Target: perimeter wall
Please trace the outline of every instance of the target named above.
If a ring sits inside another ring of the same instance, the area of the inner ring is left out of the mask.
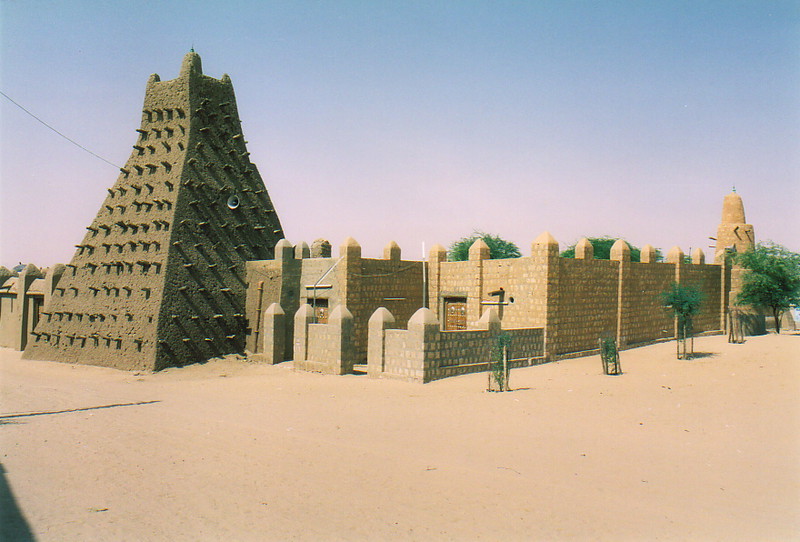
[[[339,258],[310,258],[303,249],[282,241],[275,249],[275,259],[248,263],[248,293],[247,314],[250,325],[248,350],[255,355],[272,348],[260,335],[268,331],[266,309],[273,303],[279,303],[290,322],[304,305],[313,305],[314,295],[333,311],[338,306],[345,306],[352,321],[352,363],[365,363],[372,346],[369,331],[369,319],[381,306],[391,312],[394,329],[404,329],[415,312],[426,304],[442,332],[484,329],[479,322],[490,307],[496,310],[503,329],[541,329],[544,359],[551,360],[596,350],[601,337],[616,337],[620,349],[675,337],[675,324],[671,313],[662,306],[661,295],[673,283],[696,286],[704,296],[701,312],[694,320],[694,332],[721,332],[725,326],[731,270],[724,264],[706,264],[703,253],[697,249],[689,261],[678,247],[672,249],[664,262],[655,262],[655,248],[644,246],[640,262],[631,262],[629,246],[622,240],[613,246],[610,260],[593,260],[590,243],[583,243],[573,259],[559,256],[559,244],[547,232],[532,243],[530,256],[490,260],[488,247],[480,240],[473,245],[468,261],[448,262],[445,249],[438,245],[432,249],[427,262],[400,260],[400,250],[394,242],[387,246],[382,259],[361,258],[361,247],[351,238],[341,245]],[[293,359],[297,327],[286,325],[284,360]],[[322,314],[308,308],[309,336],[314,336]],[[394,330],[386,332],[381,340],[392,346],[402,334]],[[398,360],[386,359],[383,363],[389,368]],[[450,336],[445,332],[440,342],[444,345]],[[457,334],[460,344],[469,334]],[[311,352],[311,358],[324,358],[320,353]],[[441,377],[428,375],[422,380]],[[457,316],[454,328],[453,310]]]

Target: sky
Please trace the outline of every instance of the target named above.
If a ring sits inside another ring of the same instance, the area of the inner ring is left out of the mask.
[[[291,243],[326,238],[336,247],[349,235],[361,243],[364,257],[378,257],[392,239],[402,247],[404,259],[421,259],[423,246],[446,245],[479,229],[519,244],[524,256],[539,233],[549,230],[564,248],[584,236],[619,236],[638,246],[701,248],[710,254],[724,197],[735,185],[759,240],[771,240],[800,252],[800,1],[377,1],[83,1],[0,0],[0,90],[56,129],[113,164],[124,165],[136,140],[147,77],[157,72],[163,80],[176,78],[183,55],[193,47],[202,57],[205,75],[231,75],[251,159],[258,167]],[[114,167],[71,144],[0,96],[0,266],[28,262],[43,266],[69,261],[119,172]]]

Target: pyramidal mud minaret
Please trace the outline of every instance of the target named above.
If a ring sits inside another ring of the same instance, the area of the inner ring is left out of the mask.
[[[272,258],[272,249],[284,233],[257,168],[250,162],[238,115],[233,87],[228,74],[219,79],[203,75],[200,56],[192,51],[184,57],[178,78],[162,82],[156,73],[147,82],[141,126],[130,157],[111,188],[46,307],[24,354],[26,358],[110,366],[123,369],[154,370],[201,361],[244,349],[246,321],[244,317],[245,261]]]

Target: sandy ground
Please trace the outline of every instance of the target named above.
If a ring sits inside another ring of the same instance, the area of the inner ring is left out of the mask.
[[[220,361],[153,374],[136,374],[101,368],[20,360],[17,352],[2,349],[0,428],[3,469],[3,525],[7,539],[68,540],[752,540],[800,540],[800,334],[749,338],[744,345],[730,345],[720,336],[697,339],[696,348],[704,357],[690,361],[676,361],[672,342],[622,352],[622,376],[603,376],[598,356],[512,371],[512,393],[487,393],[485,375],[472,375],[421,385],[355,376],[335,377],[293,371],[287,364],[276,366]]]

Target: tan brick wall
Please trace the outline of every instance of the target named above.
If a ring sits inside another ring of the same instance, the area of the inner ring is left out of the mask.
[[[382,376],[423,383],[450,376],[487,370],[500,329],[498,320],[487,329],[448,331],[438,330],[438,323],[434,320],[427,326],[409,325],[409,329],[387,329],[383,331],[384,349],[372,349],[370,355],[376,354],[384,356],[382,361],[370,359],[370,368],[383,367],[382,371],[369,370],[372,377]],[[511,337],[510,357],[509,362],[511,367],[527,366],[543,361],[544,351],[544,332],[542,328],[505,330]],[[380,340],[380,334],[373,333],[370,340]]]
[[[704,294],[700,312],[694,319],[693,323],[695,332],[713,331],[722,329],[720,300],[721,296],[721,265],[683,265],[681,272],[681,284],[696,286]]]
[[[564,258],[559,258],[558,270],[559,274],[556,298],[556,309],[558,332],[556,344],[550,346],[552,353],[557,354],[596,349],[598,338],[604,334],[615,335],[617,327],[617,295],[619,262],[606,260],[583,260]]]
[[[354,317],[355,352],[359,362],[365,362],[367,354],[368,319],[378,307],[386,307],[395,316],[397,326],[405,327],[409,319],[423,304],[423,262],[417,261],[370,259],[361,259],[359,268],[349,271],[346,305]]]
[[[672,337],[674,333],[674,323],[671,314],[662,307],[660,293],[668,289],[675,278],[675,265],[666,263],[645,263],[631,262],[630,271],[623,284],[623,302],[622,329],[620,333],[626,345],[634,345],[649,342],[661,338]]]
[[[467,320],[470,325],[478,321],[487,307],[481,301],[498,301],[497,297],[489,296],[490,292],[503,288],[505,292],[505,300],[510,303],[502,308],[501,319],[507,327],[544,326],[546,309],[545,302],[545,293],[546,279],[544,275],[544,263],[529,257],[517,258],[476,261],[450,262],[441,262],[439,269],[439,289],[431,291],[431,309],[435,311],[440,322],[443,318],[443,301],[444,297],[462,296],[467,297]]]
[[[353,317],[344,305],[340,305],[329,314],[329,323],[311,323],[311,307],[306,304],[299,309],[294,319],[294,326],[293,365],[295,369],[320,372],[338,375],[352,373],[354,362],[353,339]]]
[[[502,326],[506,328],[543,328],[544,355],[561,356],[596,349],[600,337],[608,335],[618,338],[622,348],[674,336],[674,323],[670,313],[661,306],[660,294],[675,280],[696,285],[704,292],[705,301],[695,326],[698,332],[722,329],[725,289],[731,281],[721,265],[712,264],[638,263],[622,260],[571,259],[558,257],[557,244],[534,242],[531,257],[494,260],[487,259],[453,262],[431,260],[429,290],[430,308],[440,321],[443,317],[443,298],[452,296],[467,297],[468,330],[475,329],[481,316],[499,298],[489,294],[502,288],[507,306],[495,307],[502,316]],[[324,281],[334,287],[319,294],[330,299],[330,309],[344,301],[353,316],[354,335],[353,344],[356,362],[365,362],[368,351],[369,319],[378,307],[388,308],[396,320],[383,335],[386,345],[396,356],[386,356],[384,371],[401,378],[429,380],[470,370],[465,368],[480,362],[474,360],[480,340],[468,334],[448,332],[439,336],[424,348],[400,331],[423,302],[422,262],[360,258],[360,247],[348,245],[353,250]],[[254,303],[251,278],[273,283],[279,268],[284,274],[278,292],[271,290],[270,297],[307,301],[310,291],[304,287],[313,283],[339,259],[333,258],[305,258],[292,264],[256,262],[261,270],[248,268],[248,307]],[[266,308],[271,300],[264,298],[261,305]],[[439,356],[452,360],[442,365]]]

